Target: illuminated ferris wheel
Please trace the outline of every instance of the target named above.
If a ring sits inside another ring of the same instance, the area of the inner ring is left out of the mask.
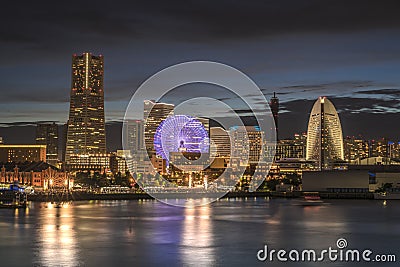
[[[208,153],[209,141],[208,133],[201,122],[197,119],[186,115],[175,115],[169,117],[162,122],[157,129],[154,136],[154,147],[157,155],[168,161],[170,152],[187,152]]]

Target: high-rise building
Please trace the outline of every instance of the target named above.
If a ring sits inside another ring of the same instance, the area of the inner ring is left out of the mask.
[[[79,156],[106,154],[105,120],[104,109],[104,93],[103,89],[104,67],[103,56],[96,56],[90,53],[84,53],[81,55],[73,55],[72,60],[72,80],[69,117],[67,134],[66,159],[66,164],[75,164],[70,160]]]
[[[36,144],[42,145],[46,145],[46,162],[52,165],[56,165],[58,161],[58,141],[59,143],[58,134],[58,125],[55,123],[39,123],[37,124],[36,133]]]
[[[393,159],[399,160],[400,158],[400,142],[396,142],[390,141],[388,142],[389,150],[389,156],[392,160]]]
[[[240,159],[246,161],[248,156],[248,164],[257,164],[262,156],[261,154],[263,145],[263,137],[264,133],[259,126],[235,126],[230,128],[231,143],[234,148],[232,156]]]
[[[68,126],[68,122],[64,124],[63,124],[61,128],[63,129],[61,131],[62,135],[60,137],[61,140],[60,145],[60,149],[59,149],[61,156],[61,161],[64,162],[65,162],[66,150],[67,142]]]
[[[306,159],[315,161],[317,169],[328,169],[332,168],[335,162],[344,160],[343,135],[340,120],[337,112],[332,102],[325,97],[320,97],[315,103],[310,114],[308,126],[307,136]]]
[[[349,136],[344,139],[344,160],[349,163],[351,163],[357,160],[361,160],[369,157],[369,142],[359,137],[351,136]]]
[[[278,122],[279,104],[279,100],[277,96],[276,98],[276,94],[274,91],[273,96],[270,100],[270,103],[269,103],[272,114],[272,115],[274,119],[276,130],[276,139],[279,140],[278,135],[279,131],[278,130]]]
[[[214,156],[215,157],[225,157],[229,158],[231,153],[231,143],[230,139],[229,132],[225,130],[221,127],[211,127],[210,130],[210,154]]]
[[[133,154],[136,154],[138,150],[143,150],[145,146],[144,141],[144,124],[143,120],[129,120],[126,122],[127,128],[126,126],[127,136],[127,145],[126,150],[132,152],[136,152]]]
[[[374,139],[369,141],[369,157],[390,157],[389,146],[388,140],[386,138],[382,138],[377,140]]]
[[[158,127],[168,116],[173,115],[174,111],[174,105],[165,103],[158,103],[153,100],[144,100],[144,119],[145,123],[144,132],[144,137],[145,147],[148,152],[153,154],[155,153],[154,144],[154,135]]]

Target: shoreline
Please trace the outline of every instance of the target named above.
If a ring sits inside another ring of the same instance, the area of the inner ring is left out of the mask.
[[[28,201],[37,202],[51,202],[64,201],[67,199],[70,201],[99,200],[132,200],[151,199],[155,199],[146,193],[131,193],[109,194],[100,194],[86,193],[78,192],[80,193],[73,192],[68,195],[68,198],[64,195],[61,199],[47,195],[28,195]],[[302,197],[303,192],[229,192],[221,198],[238,198],[259,197],[282,198],[298,198]],[[320,192],[321,199],[374,199],[373,193],[340,193]],[[4,196],[0,196],[0,200],[5,201],[10,199]]]

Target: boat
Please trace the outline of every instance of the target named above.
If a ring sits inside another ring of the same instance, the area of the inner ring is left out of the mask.
[[[382,192],[378,193],[374,193],[374,199],[381,200],[400,200],[400,192]]]
[[[320,196],[318,192],[304,192],[303,195],[303,199],[297,202],[296,204],[300,206],[320,206],[324,204],[324,201],[322,201]]]
[[[1,189],[0,192],[2,196],[6,200],[2,202],[0,202],[0,208],[6,208],[13,209],[26,208],[28,205],[27,195],[23,187],[21,187],[17,184],[12,184],[9,188],[5,189]]]
[[[17,209],[22,208],[27,208],[27,203],[0,203],[0,208],[2,208]]]

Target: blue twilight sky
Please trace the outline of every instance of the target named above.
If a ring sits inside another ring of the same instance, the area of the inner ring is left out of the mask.
[[[105,82],[106,118],[108,122],[121,121],[131,95],[142,82],[158,71],[173,64],[194,60],[208,60],[222,62],[239,69],[251,77],[269,99],[275,90],[281,102],[280,131],[283,138],[306,129],[307,119],[313,103],[320,95],[328,96],[339,111],[345,135],[361,134],[369,138],[384,136],[394,139],[400,139],[400,129],[397,125],[400,118],[400,27],[399,4],[395,1],[377,1],[373,4],[358,0],[340,1],[294,1],[148,1],[144,2],[126,1],[70,1],[64,2],[28,1],[8,2],[3,5],[0,17],[1,26],[0,33],[0,123],[3,128],[29,124],[38,121],[49,121],[66,122],[68,116],[71,69],[71,54],[88,51],[105,56]]]

